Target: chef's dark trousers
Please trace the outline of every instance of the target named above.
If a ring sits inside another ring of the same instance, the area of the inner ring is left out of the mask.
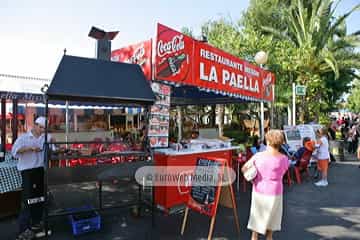
[[[37,168],[29,169],[21,171],[22,181],[22,208],[18,219],[19,229],[20,233],[34,225],[40,224],[43,214],[44,202],[42,202],[31,204],[28,203],[28,199],[32,199],[44,196],[44,168],[42,167]]]

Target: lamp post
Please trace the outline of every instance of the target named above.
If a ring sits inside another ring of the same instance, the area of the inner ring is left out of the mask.
[[[268,59],[268,55],[267,53],[263,51],[258,51],[260,52],[257,52],[254,58],[255,62],[260,65],[261,68],[263,68],[263,64],[265,64],[266,63]],[[264,103],[263,98],[260,103],[260,137],[262,141],[264,138]]]

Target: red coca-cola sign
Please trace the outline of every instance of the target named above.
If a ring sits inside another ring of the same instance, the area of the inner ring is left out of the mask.
[[[271,72],[264,70],[262,70],[262,98],[266,101],[273,101],[274,99],[274,93],[275,79],[275,75]]]
[[[143,71],[145,76],[148,80],[152,79],[151,65],[152,45],[152,39],[145,41],[122,48],[112,51],[111,56],[111,60],[113,61],[139,64]]]
[[[155,78],[158,80],[164,80],[177,83],[188,84],[192,84],[192,65],[191,60],[193,52],[193,39],[183,34],[165,26],[161,24],[158,24],[157,29],[157,37],[155,49],[156,49],[155,64]]]

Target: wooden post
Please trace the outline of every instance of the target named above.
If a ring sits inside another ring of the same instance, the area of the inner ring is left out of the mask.
[[[190,208],[186,207],[184,216],[182,225],[181,230],[181,235],[183,235],[185,228],[187,220],[189,209]]]
[[[232,198],[233,206],[233,210],[235,221],[236,227],[239,235],[240,237],[240,226],[238,217],[237,212],[236,204],[234,196],[233,190],[230,184]]]
[[[235,224],[239,235],[240,233],[240,226],[237,211],[235,196],[233,188],[231,182],[230,182],[225,186],[223,186],[221,187],[220,198],[219,204],[223,206],[228,208],[232,208],[235,220]],[[225,162],[225,164],[224,179],[228,181],[231,179],[229,179],[230,175],[229,170],[227,162]]]
[[[211,240],[214,226],[216,217],[216,215],[214,215],[211,219],[210,227],[208,236],[208,240]]]

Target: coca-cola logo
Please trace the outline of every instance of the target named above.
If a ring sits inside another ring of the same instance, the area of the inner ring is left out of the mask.
[[[142,45],[137,49],[136,49],[131,57],[124,62],[131,63],[136,63],[140,65],[141,65],[145,62],[142,60],[145,55],[145,50],[144,45]]]
[[[162,57],[168,54],[171,54],[179,51],[184,49],[185,45],[184,40],[183,41],[184,36],[182,35],[175,35],[170,41],[164,42],[161,40],[158,41],[157,48],[157,55],[160,57]]]
[[[265,96],[268,97],[270,96],[272,88],[272,78],[271,73],[268,73],[264,79],[263,80],[263,85],[265,88]]]
[[[119,59],[119,55],[115,55],[111,57],[111,61],[117,61],[118,63]]]
[[[263,79],[263,86],[267,86],[271,84],[272,80],[271,73],[266,74],[268,75]]]

